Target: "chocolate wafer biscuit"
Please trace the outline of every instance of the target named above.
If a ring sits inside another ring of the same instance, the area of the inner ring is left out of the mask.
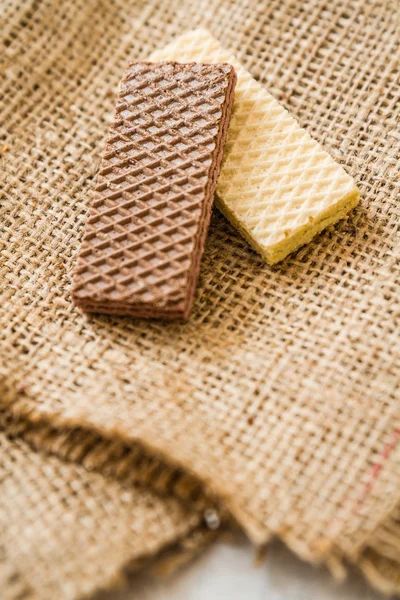
[[[199,268],[209,222],[215,187],[220,168],[223,146],[231,112],[236,76],[233,67],[227,64],[191,64],[135,62],[129,65],[121,83],[114,122],[111,127],[95,189],[95,194],[78,259],[72,294],[74,303],[86,311],[142,317],[173,318],[187,318],[192,308]]]

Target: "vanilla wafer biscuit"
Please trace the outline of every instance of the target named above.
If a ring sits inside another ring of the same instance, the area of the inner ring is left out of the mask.
[[[95,190],[95,195],[79,255],[72,294],[75,304],[87,311],[143,317],[174,318],[188,318],[192,307],[201,257],[204,246],[227,127],[229,122],[236,76],[233,67],[227,64],[195,64],[135,62],[130,64],[121,83],[115,118],[111,128]]]
[[[153,60],[178,60],[187,61],[198,60],[212,63],[224,61],[234,65],[238,76],[232,117],[224,152],[223,164],[217,184],[218,207],[260,254],[271,264],[281,261],[290,253],[311,240],[318,232],[342,218],[358,203],[359,193],[351,177],[331,157],[266,90],[261,84],[254,80],[241,64],[206,30],[199,29],[182,35],[165,48],[152,54]]]

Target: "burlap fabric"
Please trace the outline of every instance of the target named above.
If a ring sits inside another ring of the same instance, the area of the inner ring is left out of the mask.
[[[130,450],[117,442],[112,443],[79,430],[59,432],[48,426],[31,427],[0,410],[0,597],[5,600],[24,600],[87,597],[97,590],[124,585],[130,572],[149,566],[162,572],[173,569],[189,559],[215,537],[216,533],[206,527],[202,510],[187,509],[167,491],[165,477],[163,481],[152,464],[138,461]],[[152,474],[164,488],[162,497],[151,490],[131,482],[134,470]]]
[[[3,193],[1,204],[1,369],[4,404],[16,415],[62,428],[72,424],[123,443],[193,475],[210,495],[217,497],[254,541],[261,544],[277,534],[304,559],[326,563],[339,574],[345,559],[358,563],[374,584],[386,591],[399,590],[400,543],[397,506],[400,501],[400,449],[399,254],[398,183],[400,126],[399,50],[400,12],[398,2],[328,0],[280,1],[103,2],[83,1],[3,3],[2,155]],[[355,178],[363,199],[349,221],[340,223],[276,268],[267,267],[220,215],[215,215],[203,261],[197,301],[191,321],[184,325],[82,315],[69,302],[70,278],[90,199],[90,190],[112,111],[116,86],[128,58],[144,57],[182,32],[200,25],[209,28]]]

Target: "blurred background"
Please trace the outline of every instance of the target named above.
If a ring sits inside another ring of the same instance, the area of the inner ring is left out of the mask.
[[[373,591],[363,578],[351,569],[346,581],[337,583],[325,569],[313,567],[300,561],[279,541],[275,541],[270,546],[263,562],[257,564],[254,551],[244,537],[238,537],[234,542],[222,541],[217,542],[196,560],[168,578],[158,580],[145,575],[133,578],[128,589],[118,592],[99,593],[95,600],[174,600],[218,600],[222,599],[237,600],[382,600],[387,597]]]

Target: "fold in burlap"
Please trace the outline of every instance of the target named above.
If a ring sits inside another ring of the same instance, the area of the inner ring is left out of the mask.
[[[90,595],[96,590],[123,585],[129,572],[146,566],[157,557],[158,569],[174,568],[187,560],[215,537],[215,532],[206,529],[201,509],[186,510],[181,502],[166,493],[165,477],[162,497],[149,489],[132,483],[133,472],[155,471],[150,465],[140,464],[128,449],[117,443],[110,443],[80,430],[59,432],[45,426],[33,427],[27,423],[17,422],[0,410],[0,495],[2,499],[0,515],[0,587],[4,600],[75,598]]]
[[[357,562],[375,585],[387,591],[399,590],[398,572],[399,556],[400,451],[399,252],[398,185],[400,125],[399,50],[400,11],[396,2],[354,0],[242,2],[219,1],[101,3],[88,1],[8,3],[3,13],[3,142],[1,164],[5,174],[1,213],[1,369],[4,405],[29,422],[40,421],[61,429],[70,424],[134,447],[134,452],[149,455],[193,476],[209,495],[217,497],[258,545],[278,534],[301,558],[326,563],[340,574],[344,559]],[[223,218],[215,214],[202,266],[198,296],[192,319],[186,325],[81,315],[70,303],[70,278],[90,199],[90,190],[113,107],[115,88],[128,58],[144,57],[182,32],[200,25],[207,27],[272,92],[355,178],[363,200],[348,221],[339,223],[275,269],[267,268]]]

